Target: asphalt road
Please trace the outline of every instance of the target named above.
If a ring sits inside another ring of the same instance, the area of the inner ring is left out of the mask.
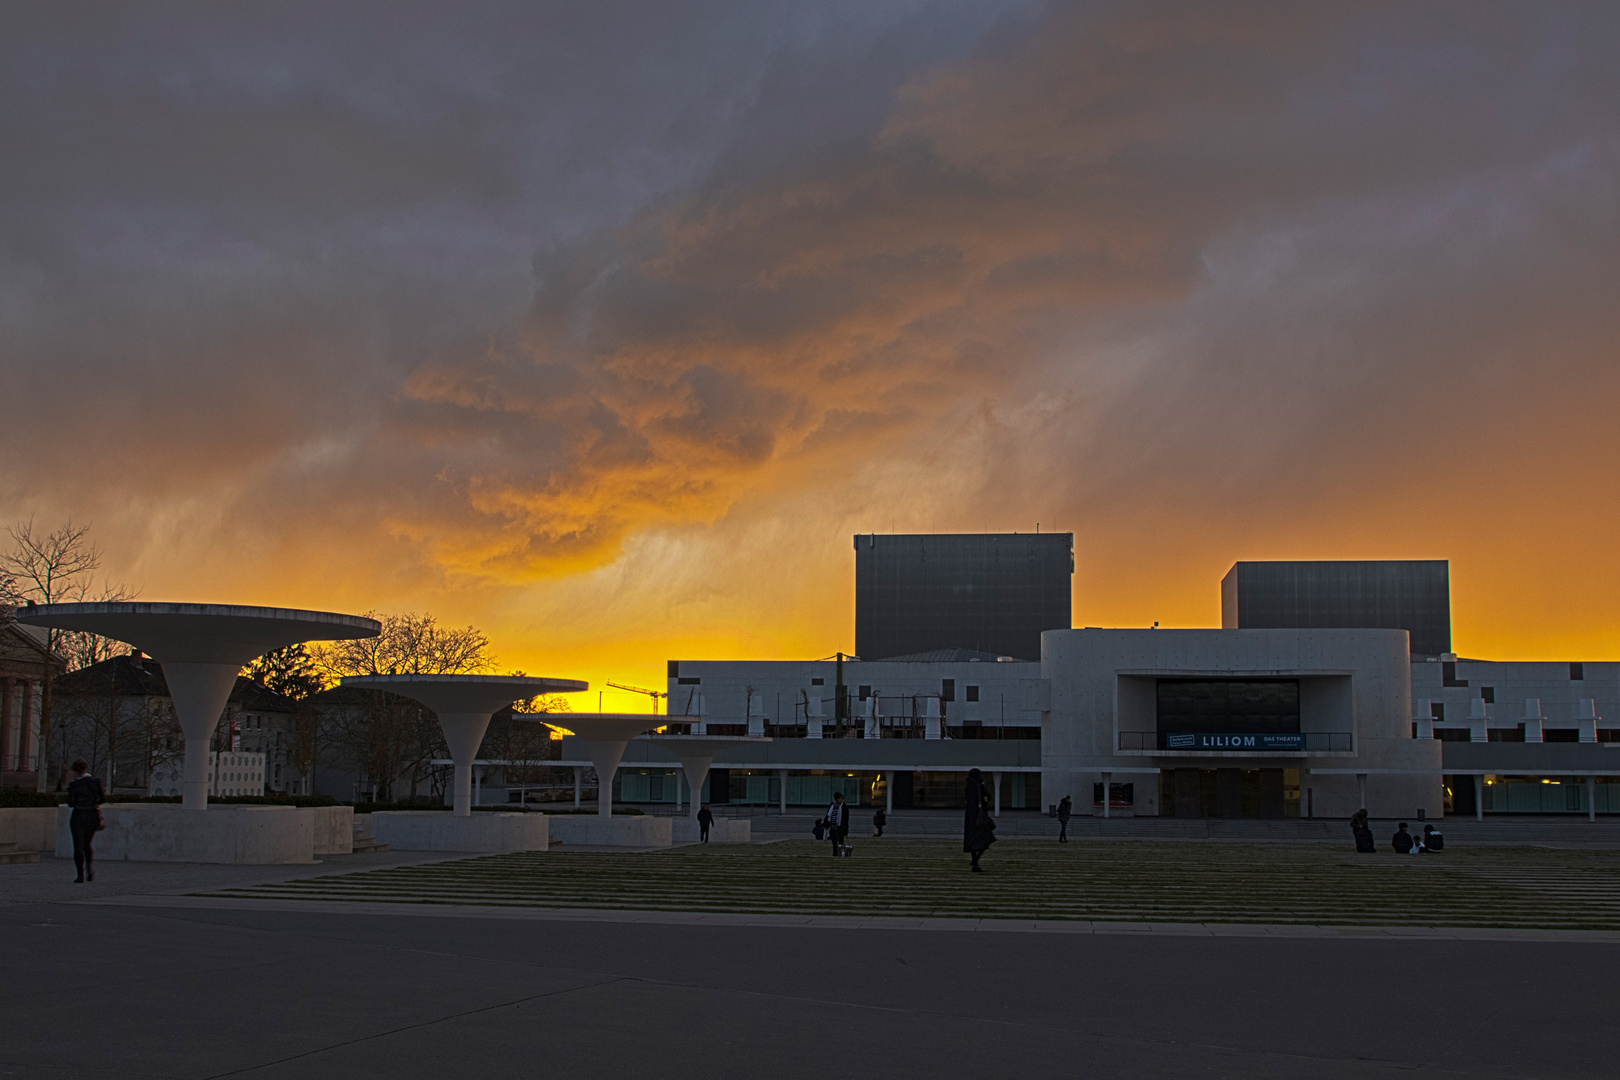
[[[0,1076],[156,1078],[644,1077],[661,1080],[775,1077],[1388,1077],[1392,1076],[1611,1077],[1617,1072],[1617,945],[1570,942],[1209,938],[618,923],[308,911],[222,910],[17,902],[0,904]]]

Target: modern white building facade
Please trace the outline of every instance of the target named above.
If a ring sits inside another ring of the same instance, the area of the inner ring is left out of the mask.
[[[1440,816],[1443,804],[1441,747],[1435,741],[1414,739],[1409,726],[1410,670],[1407,633],[1401,630],[1082,630],[1044,632],[1041,672],[1050,685],[1042,745],[1042,788],[1049,800],[1068,793],[1078,806],[1102,805],[1102,791],[1110,792],[1106,811],[1165,816],[1345,817],[1364,806],[1376,815]]]

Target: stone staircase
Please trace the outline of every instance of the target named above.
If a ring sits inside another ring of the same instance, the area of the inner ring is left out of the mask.
[[[356,815],[353,827],[353,854],[379,853],[388,851],[388,845],[380,843],[369,834],[369,821],[361,820],[368,815]]]
[[[18,851],[15,842],[0,843],[0,864],[21,864],[38,863],[40,859],[40,853],[36,851]]]

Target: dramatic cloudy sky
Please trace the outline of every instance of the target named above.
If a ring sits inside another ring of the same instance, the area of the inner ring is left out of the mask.
[[[1077,625],[1217,625],[1220,577],[1237,558],[1449,557],[1458,651],[1495,658],[1620,655],[1617,477],[1620,443],[1620,4],[1436,4],[895,2],[402,4],[6,5],[0,36],[0,516],[92,520],[111,573],[154,599],[218,600],[352,610],[426,610],[486,629],[506,667],[657,684],[665,657],[813,657],[852,647],[852,533],[1061,529],[1075,534]]]

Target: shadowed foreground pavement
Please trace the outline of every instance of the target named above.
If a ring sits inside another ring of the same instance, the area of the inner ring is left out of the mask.
[[[521,919],[13,903],[0,906],[5,965],[0,1076],[141,1078],[498,1076],[803,1077],[1079,1076],[1164,1077],[1613,1076],[1617,946],[1563,943],[1092,936],[550,921],[531,910]]]

